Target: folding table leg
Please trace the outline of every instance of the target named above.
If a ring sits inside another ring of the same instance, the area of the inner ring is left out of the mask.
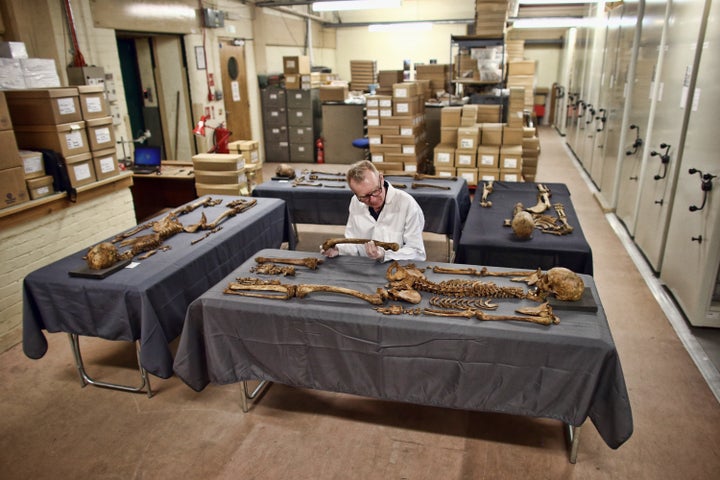
[[[574,465],[576,462],[579,445],[579,437],[581,426],[575,427],[569,424],[566,424],[566,438],[569,445],[569,462]]]
[[[149,399],[153,394],[147,372],[142,366],[140,362],[140,346],[139,341],[135,341],[138,367],[142,381],[141,385],[137,387],[133,387],[124,385],[105,382],[96,380],[89,376],[85,369],[80,350],[79,339],[79,335],[68,333],[69,338],[76,364],[82,387],[88,385],[134,393],[147,393]],[[146,386],[148,390],[143,390]]]
[[[264,388],[264,387],[270,383],[266,380],[262,380],[255,388],[251,394],[248,390],[247,381],[241,381],[243,391],[241,395],[241,400],[240,400],[242,412],[247,413],[249,410],[248,400],[254,400],[258,395]]]

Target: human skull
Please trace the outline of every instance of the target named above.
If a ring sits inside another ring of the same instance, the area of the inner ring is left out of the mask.
[[[85,258],[89,268],[94,270],[98,270],[110,267],[120,260],[120,256],[116,247],[111,242],[103,242],[90,248]]]
[[[558,300],[577,301],[582,297],[585,288],[583,280],[575,272],[563,267],[555,267],[548,270],[546,274],[540,276],[537,281],[536,285],[539,291],[545,293],[553,293]]]
[[[513,218],[511,222],[511,228],[516,236],[521,239],[530,239],[535,227],[534,221],[532,215],[526,211],[519,211]]]
[[[295,171],[293,167],[287,164],[283,163],[276,168],[276,176],[291,179],[295,178]]]

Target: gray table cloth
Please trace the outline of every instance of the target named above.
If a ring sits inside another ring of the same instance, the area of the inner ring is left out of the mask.
[[[283,241],[295,245],[285,203],[276,199],[257,199],[255,206],[219,224],[223,229],[192,245],[191,241],[205,235],[202,231],[192,234],[182,232],[164,242],[172,248],[140,261],[136,268],[124,268],[103,279],[70,277],[69,273],[85,266],[83,250],[32,272],[23,281],[23,350],[28,357],[38,359],[45,355],[48,345],[43,331],[71,333],[113,340],[140,341],[141,349],[140,363],[148,371],[165,379],[172,375],[172,357],[169,344],[180,334],[188,305],[261,248],[280,247]],[[186,226],[197,223],[203,213],[210,223],[228,209],[227,203],[239,197],[213,196],[224,201],[220,205],[199,209],[177,218]],[[135,236],[151,233],[145,230]]]
[[[343,256],[325,261],[316,271],[298,267],[296,277],[259,276],[249,272],[255,261],[250,259],[190,305],[174,363],[175,373],[194,390],[200,391],[209,384],[227,384],[247,380],[267,380],[293,386],[347,393],[418,404],[551,418],[579,427],[589,416],[608,446],[616,449],[631,436],[633,426],[631,410],[620,362],[592,277],[582,275],[591,298],[589,310],[555,309],[561,323],[549,326],[516,321],[485,321],[422,315],[383,315],[362,299],[331,293],[312,293],[302,299],[281,300],[233,296],[222,292],[236,277],[257,277],[295,284],[303,283],[341,286],[370,294],[385,284],[386,265],[365,258]],[[538,305],[528,300],[499,299],[496,314],[512,314],[516,307]],[[319,257],[317,253],[264,250],[254,256],[285,257]],[[464,277],[426,271],[427,278],[435,282]],[[502,278],[495,278],[498,285],[525,286]],[[439,265],[459,268],[454,264],[419,262],[418,266]],[[427,306],[431,295],[424,292],[421,307]]]
[[[344,180],[344,176],[335,176],[318,173],[320,178],[338,178],[343,181],[316,180],[323,186],[293,186],[293,181],[281,180],[271,180],[258,185],[253,191],[253,196],[279,198],[287,201],[292,223],[299,223],[333,225],[346,225],[348,216],[348,208],[352,193]],[[384,178],[394,185],[405,185],[402,189],[413,196],[423,211],[425,218],[424,231],[446,235],[457,245],[471,203],[467,181],[463,178],[438,180],[434,179],[418,181],[416,183],[435,185],[439,187],[448,188],[447,190],[430,187],[412,188],[413,181],[410,177],[389,175]]]
[[[552,234],[543,233],[536,229],[529,241],[516,238],[510,227],[503,226],[504,220],[512,218],[513,208],[518,201],[526,207],[533,207],[537,202],[538,184],[522,182],[494,182],[493,191],[488,198],[492,203],[491,207],[481,207],[482,185],[479,185],[462,232],[456,251],[455,261],[459,263],[488,266],[488,265],[527,269],[541,268],[545,270],[557,266],[569,268],[577,273],[593,274],[592,250],[584,235],[566,185],[557,183],[548,183],[542,184],[551,189],[550,204],[562,203],[569,223],[573,228],[572,233],[560,236]],[[546,214],[557,216],[555,210],[551,208]]]

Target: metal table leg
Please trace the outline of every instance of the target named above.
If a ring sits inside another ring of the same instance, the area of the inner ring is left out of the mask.
[[[581,430],[581,426],[575,427],[566,423],[566,439],[569,445],[569,462],[574,465],[576,462],[579,445],[579,435]]]
[[[254,400],[265,387],[271,383],[266,380],[262,380],[255,388],[251,394],[248,390],[247,381],[241,381],[243,391],[242,393],[240,402],[242,411],[246,414],[249,410],[248,400]]]
[[[84,387],[89,384],[94,386],[111,389],[134,393],[147,393],[149,399],[153,394],[147,372],[142,366],[140,362],[140,346],[139,341],[135,341],[138,367],[142,381],[141,385],[137,387],[133,387],[124,385],[105,382],[96,380],[89,376],[85,369],[80,350],[79,339],[79,335],[70,333],[68,334],[75,361],[77,370],[80,377],[81,386]],[[143,390],[146,386],[148,390]]]

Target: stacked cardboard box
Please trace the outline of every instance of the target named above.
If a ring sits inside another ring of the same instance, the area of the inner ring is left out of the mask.
[[[491,37],[503,37],[505,33],[505,29],[508,15],[508,9],[509,3],[505,0],[476,0],[475,25],[475,35]]]
[[[379,170],[386,171],[418,172],[423,170],[427,162],[427,150],[425,120],[425,86],[420,82],[401,82],[393,85],[392,95],[371,95],[367,97],[366,107],[369,147],[371,158]]]
[[[510,87],[509,90],[507,113],[507,123],[511,126],[517,127],[524,125],[525,97],[525,87]]]
[[[429,80],[430,84],[430,92],[431,98],[436,98],[438,94],[446,93],[451,91],[451,82],[452,66],[448,64],[431,64],[429,65],[416,65],[416,80]]]
[[[378,84],[377,62],[373,60],[351,60],[350,62],[351,76],[350,89],[358,91],[369,91],[369,84]]]
[[[77,86],[81,109],[86,128],[86,132],[97,179],[100,180],[117,175],[120,171],[118,166],[116,145],[113,122],[105,92],[104,86],[100,85]]]
[[[259,142],[254,140],[240,140],[229,143],[229,153],[243,156],[244,163],[245,175],[248,187],[248,191],[251,192],[258,185],[263,182],[262,169],[262,161],[259,154]]]
[[[506,58],[508,62],[513,61],[520,60],[524,60],[524,40],[505,40],[505,46]]]
[[[379,95],[392,95],[392,88],[394,84],[403,82],[403,70],[381,70],[378,74],[378,87],[375,92]]]
[[[524,127],[522,150],[523,161],[522,172],[525,181],[534,183],[538,164],[540,152],[540,147],[539,140],[536,129],[533,127]]]
[[[25,181],[22,159],[19,153],[14,132],[10,114],[4,93],[0,90],[0,195],[3,201],[0,205],[0,209],[13,206],[30,200]]]
[[[285,87],[289,90],[307,90],[319,86],[321,81],[320,74],[312,74],[309,56],[283,56],[283,70],[285,81]]]
[[[199,154],[192,157],[196,192],[198,196],[207,195],[249,195],[250,191],[248,186],[243,155],[235,153],[228,154]]]
[[[80,101],[80,96],[77,87],[65,87],[48,89],[16,90],[6,92],[7,103],[14,126],[17,143],[20,148],[31,150],[40,148],[52,150],[58,153],[64,158],[71,186],[75,188],[95,182],[97,178]]]
[[[508,62],[507,88],[518,87],[525,87],[524,104],[525,108],[532,111],[534,103],[535,71],[535,61],[526,60]]]

